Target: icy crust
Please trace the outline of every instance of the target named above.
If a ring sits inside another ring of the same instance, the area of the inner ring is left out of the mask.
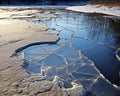
[[[59,45],[54,45],[44,44],[46,45],[40,45],[39,48],[40,48],[37,54],[37,58],[35,58],[35,56],[32,52],[31,54],[26,52],[24,52],[24,56],[26,56],[29,54],[30,57],[25,57],[25,63],[24,67],[26,68],[28,72],[32,73],[36,73],[40,75],[48,80],[54,78],[52,82],[61,90],[63,90],[65,91],[64,95],[67,96],[82,96],[86,94],[96,94],[96,96],[113,96],[119,93],[120,91],[116,89],[118,88],[116,87],[114,87],[110,82],[106,80],[102,74],[100,74],[99,70],[95,67],[93,62],[86,57],[79,51],[77,51],[68,47],[63,46]],[[42,51],[43,53],[39,52],[42,50],[46,50],[47,51]],[[54,46],[54,47],[52,50],[53,45]],[[65,50],[65,55],[64,53]],[[73,57],[75,56],[76,58]],[[39,53],[39,57],[38,55]],[[65,48],[67,49],[64,49]],[[74,55],[71,55],[72,54]]]
[[[67,91],[71,93],[68,94],[74,94],[70,91],[81,89],[75,94],[78,94],[74,96],[78,96],[78,95],[82,96],[85,90],[85,89],[88,90],[91,88],[98,79],[98,78],[102,78],[99,71],[97,69],[94,65],[93,62],[86,57],[79,51],[77,51],[70,47],[66,47],[58,44],[59,45],[53,45],[46,44],[42,45],[39,45],[39,49],[32,49],[34,48],[29,49],[29,52],[35,50],[40,50],[36,53],[27,53],[28,49],[26,52],[24,52],[25,59],[25,63],[24,67],[26,68],[28,72],[37,73],[46,78],[51,79],[49,78],[54,78],[53,80],[54,84],[56,82],[58,86],[58,87],[63,88]],[[81,93],[82,95],[80,95]]]
[[[105,44],[105,43],[97,41],[91,40],[91,39],[84,36],[84,37],[78,35],[74,32],[76,28],[82,29],[81,28],[81,27],[78,23],[77,27],[74,21],[73,23],[72,20],[75,21],[71,18],[69,18],[69,21],[65,21],[67,20],[67,16],[70,15],[72,16],[71,12],[70,14],[66,14],[68,15],[63,18],[62,16],[64,15],[60,15],[58,19],[54,18],[50,20],[52,21],[41,21],[38,23],[45,23],[48,27],[53,29],[47,30],[52,34],[56,33],[57,34],[59,33],[60,40],[55,44],[42,44],[37,46],[33,46],[24,50],[22,54],[24,58],[24,67],[28,72],[33,73],[39,74],[39,75],[48,80],[52,80],[53,84],[60,90],[62,90],[63,95],[66,96],[116,96],[120,94],[120,90],[115,86],[113,85],[107,80],[104,77],[95,66],[93,61],[83,55],[82,50],[86,50],[90,49],[95,48],[101,45],[103,46],[107,46],[111,48],[114,48],[114,46]],[[76,39],[77,41],[79,38],[80,42],[82,40],[88,42],[88,45],[90,42],[90,45],[86,46],[84,46],[79,49],[74,45]],[[72,23],[72,27],[68,25]],[[57,31],[54,31],[55,27]]]

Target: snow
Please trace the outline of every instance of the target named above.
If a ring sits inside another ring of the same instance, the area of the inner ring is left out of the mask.
[[[117,16],[120,17],[120,6],[116,7],[110,7],[98,5],[94,5],[86,4],[88,5],[80,6],[74,6],[68,7],[65,9],[69,10],[81,12],[90,13],[101,13],[109,15]]]

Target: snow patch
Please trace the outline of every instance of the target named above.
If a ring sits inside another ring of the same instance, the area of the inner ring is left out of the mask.
[[[117,16],[120,17],[120,7],[111,7],[96,5],[96,6],[88,4],[89,5],[80,6],[76,6],[68,7],[65,9],[69,10],[81,12],[90,13],[101,13],[109,15]]]

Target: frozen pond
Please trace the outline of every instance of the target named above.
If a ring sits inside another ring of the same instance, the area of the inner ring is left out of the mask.
[[[39,73],[43,76],[50,77],[50,78],[56,75],[58,76],[67,82],[65,86],[66,87],[71,87],[70,82],[76,80],[84,85],[85,89],[86,88],[91,85],[91,86],[95,83],[97,79],[102,78],[100,73],[113,84],[120,85],[120,63],[116,57],[116,53],[115,55],[116,50],[120,47],[120,21],[116,19],[109,18],[109,17],[98,14],[87,14],[72,12],[70,11],[60,10],[56,12],[52,10],[51,13],[53,14],[57,14],[58,16],[57,18],[53,18],[49,20],[35,20],[34,18],[34,22],[38,23],[42,23],[46,24],[49,28],[48,31],[52,34],[58,34],[59,38],[58,42],[52,44],[46,43],[29,47],[24,50],[24,54],[27,64],[24,66],[28,72],[35,73]],[[101,80],[101,79],[99,81],[103,82]]]

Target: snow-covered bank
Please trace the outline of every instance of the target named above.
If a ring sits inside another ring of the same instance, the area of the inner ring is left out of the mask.
[[[120,7],[109,7],[105,6],[97,5],[96,6],[88,4],[89,5],[79,6],[74,6],[66,8],[68,10],[76,11],[80,12],[91,13],[101,13],[105,14],[112,15],[120,17]]]

